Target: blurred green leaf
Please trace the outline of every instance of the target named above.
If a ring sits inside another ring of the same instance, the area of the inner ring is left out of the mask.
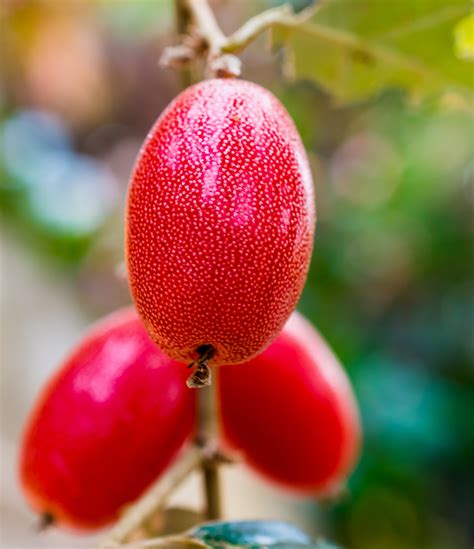
[[[418,99],[447,90],[457,90],[466,95],[473,92],[472,65],[454,55],[454,27],[461,18],[469,13],[469,2],[465,0],[426,0],[422,2],[369,0],[333,0],[324,4],[309,21],[292,29],[277,27],[273,32],[273,43],[287,45],[286,65],[295,77],[312,79],[342,102],[353,102],[367,99],[388,86],[407,90],[412,98]]]
[[[455,51],[458,58],[469,60],[474,60],[474,15],[471,15],[461,20],[455,27]]]

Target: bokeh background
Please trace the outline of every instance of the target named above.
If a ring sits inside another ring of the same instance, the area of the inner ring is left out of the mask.
[[[309,153],[317,188],[318,222],[314,255],[308,282],[299,306],[328,339],[348,370],[361,406],[365,435],[363,456],[349,483],[348,495],[339,502],[321,503],[280,492],[238,465],[225,473],[225,504],[229,518],[277,516],[290,519],[310,531],[352,549],[456,549],[472,547],[474,498],[473,227],[474,126],[472,114],[459,102],[412,104],[403,90],[389,89],[370,100],[342,107],[316,85],[307,81],[287,82],[281,74],[281,53],[269,51],[262,37],[243,54],[244,77],[268,87],[282,100],[295,120]],[[162,47],[176,42],[172,0],[3,0],[1,10],[2,87],[0,97],[0,165],[2,317],[1,426],[2,499],[0,540],[2,547],[89,547],[92,540],[52,531],[40,537],[33,530],[34,517],[21,498],[16,478],[15,463],[22,426],[36,393],[89,322],[130,301],[123,265],[123,207],[129,172],[141,143],[158,114],[182,88],[183,75],[157,66]],[[227,32],[272,1],[223,0],[214,3],[219,20]],[[199,502],[199,484],[193,478],[176,497],[181,504]],[[319,54],[308,50],[309,59]]]

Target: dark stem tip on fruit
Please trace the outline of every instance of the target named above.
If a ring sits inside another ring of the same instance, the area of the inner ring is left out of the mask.
[[[48,529],[55,524],[55,518],[53,514],[49,512],[44,512],[44,513],[40,515],[38,522],[36,526],[36,530],[39,532],[42,532]]]
[[[195,366],[196,367],[192,375],[188,378],[186,383],[189,388],[201,388],[208,385],[211,385],[211,371],[208,364],[215,354],[215,348],[209,344],[204,344],[195,349],[198,356],[197,360],[189,364],[188,368]]]

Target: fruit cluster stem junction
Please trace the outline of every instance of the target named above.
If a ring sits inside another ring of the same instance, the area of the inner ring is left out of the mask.
[[[186,28],[179,24],[179,30],[186,32],[180,45],[169,47],[165,49],[160,60],[162,66],[177,68],[184,67],[197,58],[206,55],[206,76],[211,77],[236,77],[241,75],[241,61],[235,54],[239,53],[265,31],[275,26],[280,26],[292,28],[306,21],[314,15],[320,4],[305,9],[295,14],[292,5],[286,4],[266,10],[252,17],[233,33],[227,36],[222,31],[207,0],[177,0],[177,12],[182,21],[186,21],[190,23]]]

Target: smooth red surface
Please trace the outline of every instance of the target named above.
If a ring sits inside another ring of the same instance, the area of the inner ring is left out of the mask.
[[[42,392],[28,422],[20,454],[20,475],[23,488],[29,502],[40,513],[51,512],[58,524],[81,529],[91,529],[107,524],[116,518],[122,506],[135,499],[167,466],[193,431],[195,418],[195,392],[186,387],[185,381],[189,373],[183,365],[170,360],[151,341],[134,310],[126,309],[114,314],[92,327]]]
[[[313,187],[305,151],[292,121],[281,103],[269,92],[256,84],[236,79],[205,80],[186,90],[171,103],[152,129],[141,150],[132,176],[128,199],[126,246],[130,288],[138,310],[155,342],[170,356],[180,361],[189,362],[196,358],[195,350],[202,345],[211,343],[217,351],[212,364],[241,363],[261,351],[278,333],[294,308],[304,285],[311,253],[315,219]]]
[[[249,362],[220,368],[218,384],[221,426],[225,445],[241,453],[244,461],[267,478],[296,491],[322,494],[331,492],[345,479],[352,469],[358,456],[361,436],[358,409],[349,382],[343,369],[323,339],[301,315],[294,313],[274,343],[261,354]]]

